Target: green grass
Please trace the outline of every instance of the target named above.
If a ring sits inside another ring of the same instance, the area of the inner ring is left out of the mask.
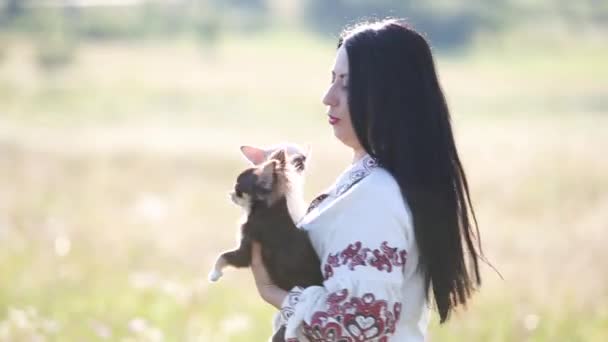
[[[219,284],[208,284],[205,277],[216,254],[234,245],[240,211],[229,202],[226,195],[240,169],[245,166],[236,148],[243,143],[268,144],[286,140],[312,144],[313,153],[306,186],[307,200],[326,187],[347,163],[350,154],[333,137],[320,104],[334,53],[333,43],[316,41],[296,33],[273,33],[261,36],[227,37],[211,55],[187,40],[81,45],[75,64],[49,75],[33,65],[31,44],[13,37],[0,69],[0,341],[31,341],[37,333],[52,341],[152,341],[161,336],[168,341],[259,341],[268,338],[273,309],[259,298],[248,271],[230,271]],[[444,327],[432,322],[430,341],[605,341],[608,322],[608,268],[605,225],[608,220],[608,159],[602,157],[608,147],[606,89],[608,49],[593,48],[596,57],[586,58],[588,50],[572,48],[562,59],[536,51],[494,51],[488,47],[464,56],[438,56],[438,66],[453,114],[456,137],[471,185],[487,256],[504,276],[504,281],[487,266],[483,268],[484,285],[467,310],[457,313]]]

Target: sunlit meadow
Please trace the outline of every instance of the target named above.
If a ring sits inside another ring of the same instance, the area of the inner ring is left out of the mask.
[[[269,144],[287,140],[313,146],[306,187],[307,200],[324,189],[348,163],[350,153],[333,138],[320,98],[329,81],[329,71],[334,55],[334,43],[294,32],[272,32],[243,37],[228,36],[213,46],[200,46],[187,39],[81,45],[75,61],[61,70],[44,70],[36,66],[34,46],[27,39],[4,38],[0,74],[0,341],[263,341],[269,336],[273,309],[258,297],[248,270],[230,270],[218,284],[208,284],[206,275],[216,254],[234,245],[240,211],[226,198],[236,175],[246,164],[237,151],[240,144]],[[606,341],[608,337],[608,251],[608,49],[599,45],[522,51],[495,42],[459,56],[437,54],[439,73],[452,110],[456,137],[470,181],[487,259],[502,275],[483,265],[484,284],[467,310],[457,313],[445,327],[432,322],[430,341]]]

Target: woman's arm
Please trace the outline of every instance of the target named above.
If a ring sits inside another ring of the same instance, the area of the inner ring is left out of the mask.
[[[278,309],[281,309],[282,304],[289,293],[275,285],[270,278],[262,261],[261,252],[261,245],[257,242],[254,241],[252,245],[252,258],[251,267],[257,289],[260,295],[264,300]]]

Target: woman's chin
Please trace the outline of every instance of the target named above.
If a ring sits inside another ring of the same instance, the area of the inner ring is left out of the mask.
[[[335,130],[334,128],[334,135],[338,141],[347,147],[351,148],[352,147],[349,139],[345,139],[344,135],[338,130]]]
[[[344,139],[343,138],[343,134],[341,134],[342,132],[338,128],[334,126],[333,128],[333,132],[336,139],[340,141],[342,143],[346,145],[346,143]]]

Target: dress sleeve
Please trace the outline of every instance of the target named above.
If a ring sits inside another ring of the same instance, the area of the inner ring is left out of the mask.
[[[400,317],[402,305],[402,286],[404,279],[403,271],[407,261],[409,244],[407,231],[410,220],[391,209],[395,204],[382,202],[395,197],[383,198],[363,193],[356,194],[354,189],[353,193],[329,227],[321,227],[331,231],[326,240],[321,257],[324,281],[322,286],[313,286],[306,288],[297,287],[291,290],[282,305],[280,313],[280,324],[286,325],[286,341],[385,341],[395,334]]]

